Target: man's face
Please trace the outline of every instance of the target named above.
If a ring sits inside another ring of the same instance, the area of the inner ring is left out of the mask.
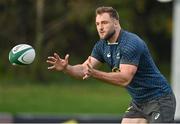
[[[98,33],[100,37],[100,39],[104,39],[107,40],[112,37],[115,32],[114,20],[112,19],[108,13],[104,13],[100,15],[98,14],[96,17],[96,26]]]

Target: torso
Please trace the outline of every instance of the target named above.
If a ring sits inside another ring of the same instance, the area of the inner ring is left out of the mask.
[[[95,46],[91,55],[92,56],[98,60],[102,62],[107,63],[110,67],[112,69],[115,67],[119,67],[119,64],[130,64],[134,65],[138,67],[137,71],[133,79],[130,84],[126,87],[128,91],[132,97],[134,101],[139,102],[143,102],[148,101],[154,99],[171,92],[171,89],[167,81],[163,75],[160,72],[154,63],[147,47],[144,41],[143,41],[136,35],[132,33],[130,33],[126,31],[122,31],[118,40],[117,44],[110,44],[106,41],[101,40],[97,42]]]

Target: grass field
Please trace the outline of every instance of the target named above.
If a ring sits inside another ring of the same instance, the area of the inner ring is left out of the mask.
[[[53,83],[48,85],[39,84],[35,84],[27,83],[29,84],[20,85],[6,84],[0,85],[0,112],[8,112],[13,114],[20,113],[30,113],[34,114],[38,113],[59,114],[101,114],[105,113],[112,114],[122,114],[126,109],[130,100],[130,98],[126,91],[120,87],[113,86],[106,84],[98,82],[94,83],[90,82],[80,82],[76,81],[76,82],[61,83],[60,81],[58,85]]]

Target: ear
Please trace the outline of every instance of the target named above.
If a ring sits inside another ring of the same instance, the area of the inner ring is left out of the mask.
[[[116,20],[115,19],[113,20],[114,26],[115,27],[117,27],[118,24]]]

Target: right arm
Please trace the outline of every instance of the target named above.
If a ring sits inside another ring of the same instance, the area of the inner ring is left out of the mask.
[[[80,80],[83,76],[84,78],[84,72],[83,74],[84,70],[85,66],[84,68],[82,64],[75,65],[73,66],[68,64],[67,67],[62,71],[65,73],[70,75],[71,76],[75,77],[76,78],[80,78]]]
[[[84,73],[87,68],[87,64],[89,63],[88,58],[83,64],[71,65],[68,63],[69,55],[67,55],[66,54],[65,59],[60,58],[58,54],[56,53],[54,53],[54,56],[49,56],[46,62],[50,64],[51,64],[51,66],[47,68],[50,70],[64,71],[63,72],[68,74],[69,74],[69,75],[74,77],[76,78],[80,78],[82,79],[85,75],[85,73]],[[95,68],[97,68],[100,64],[101,62],[96,59],[92,57],[91,58],[91,65]]]

